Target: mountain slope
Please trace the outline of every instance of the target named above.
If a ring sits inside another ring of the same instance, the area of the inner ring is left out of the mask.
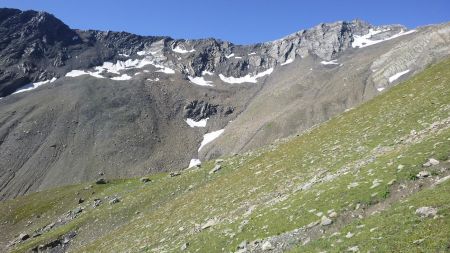
[[[447,59],[414,76],[410,79],[354,109],[332,119],[299,136],[286,139],[258,150],[205,163],[201,167],[183,171],[180,175],[155,174],[150,176],[151,182],[144,183],[137,179],[119,180],[91,187],[87,184],[68,186],[1,202],[0,210],[4,215],[0,219],[1,239],[4,244],[24,231],[32,236],[34,230],[42,231],[40,236],[24,240],[7,250],[20,252],[42,245],[40,249],[63,248],[75,252],[109,252],[113,251],[152,252],[177,252],[183,249],[188,252],[259,251],[271,248],[276,252],[291,250],[295,252],[390,251],[408,252],[441,251],[448,249],[450,207],[448,203],[450,182],[449,160],[450,148],[450,60]],[[213,172],[214,163],[221,164],[221,169]],[[99,200],[103,202],[94,209],[93,204]],[[85,201],[78,205],[78,198]],[[112,201],[116,196],[120,201]]]
[[[142,36],[121,32],[84,31],[72,29],[50,14],[42,12],[0,9],[0,123],[0,200],[57,186],[90,181],[103,174],[110,178],[123,178],[155,172],[180,170],[202,161],[225,155],[239,153],[271,143],[276,140],[308,129],[379,94],[405,78],[450,55],[450,24],[443,24],[409,30],[400,25],[374,26],[360,20],[323,24],[289,35],[276,41],[244,46],[214,39],[190,40],[176,40],[168,37]],[[218,138],[208,143],[211,136],[221,134]]]

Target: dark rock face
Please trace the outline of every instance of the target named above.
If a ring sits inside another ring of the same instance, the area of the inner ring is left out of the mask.
[[[194,119],[196,121],[207,118],[216,114],[219,105],[214,105],[208,103],[208,102],[195,100],[185,106],[185,117]]]

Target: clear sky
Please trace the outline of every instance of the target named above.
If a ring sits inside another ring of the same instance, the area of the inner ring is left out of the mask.
[[[307,0],[183,0],[43,0],[0,0],[0,7],[18,8],[24,10],[30,9],[46,11],[51,13],[73,28],[121,31],[126,31],[142,35],[165,35],[173,37],[190,39],[212,37],[230,41],[239,44],[248,44],[273,40],[302,29],[308,28],[323,22],[331,22],[341,20],[363,19],[375,25],[386,24],[403,24],[411,28],[423,25],[450,21],[450,0],[357,0]]]

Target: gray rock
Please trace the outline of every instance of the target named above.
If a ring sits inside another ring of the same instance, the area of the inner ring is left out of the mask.
[[[419,207],[421,208],[416,209],[415,213],[422,218],[432,218],[436,216],[437,214],[437,209],[433,207]]]
[[[181,175],[181,172],[172,172],[168,175],[170,175],[170,177],[175,177]]]
[[[269,251],[274,249],[273,245],[269,242],[271,241],[266,241],[262,244],[261,249],[264,251]]]
[[[429,171],[421,171],[415,176],[418,178],[426,178],[430,176],[431,175]]]
[[[120,202],[120,199],[116,197],[114,197],[108,202],[111,204],[115,204]]]
[[[187,249],[189,245],[189,243],[184,243],[180,248],[181,251],[183,251]]]
[[[427,162],[423,164],[423,167],[427,167],[439,165],[437,164],[441,163],[437,160],[433,158],[430,158]]]
[[[95,208],[99,206],[99,204],[100,206],[102,202],[101,199],[94,199],[93,208]]]
[[[214,167],[209,173],[210,174],[216,173],[221,170],[221,165],[220,164],[216,164]]]
[[[107,180],[103,178],[98,178],[100,179],[97,179],[95,183],[98,184],[106,184],[109,182]]]
[[[322,226],[327,226],[332,224],[333,222],[333,221],[324,215],[325,216],[322,216],[320,224]]]
[[[241,242],[237,247],[238,250],[245,250],[247,249],[248,241],[245,240]]]
[[[30,238],[29,234],[25,233],[21,233],[18,238],[20,241],[24,241]]]
[[[141,177],[140,180],[141,182],[146,183],[151,181],[150,178],[146,177]]]

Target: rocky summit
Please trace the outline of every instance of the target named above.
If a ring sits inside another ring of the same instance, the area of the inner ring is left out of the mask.
[[[411,28],[399,24],[378,26],[359,20],[324,23],[286,36],[277,40],[250,45],[239,45],[216,39],[186,40],[160,36],[143,36],[122,32],[72,29],[50,13],[2,8],[0,12],[0,214],[0,252],[393,252],[445,252],[450,246],[448,241],[450,177],[450,23]]]

